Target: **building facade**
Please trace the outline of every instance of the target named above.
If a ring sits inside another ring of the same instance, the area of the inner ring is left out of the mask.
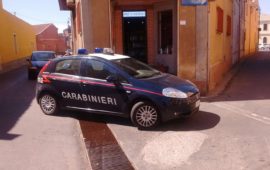
[[[14,68],[19,67],[24,64],[26,64],[26,60],[25,62],[26,57],[30,56],[31,52],[36,49],[35,34],[33,29],[31,25],[11,14],[5,10],[3,8],[2,0],[0,0],[0,38],[0,73],[6,71],[10,70]]]
[[[257,51],[259,36],[259,31],[258,33],[259,27],[260,17],[258,5],[258,0],[247,0],[247,1],[245,4],[245,55],[247,56],[256,52]]]
[[[63,35],[65,39],[65,43],[68,49],[72,49],[73,45],[72,39],[71,26],[68,25],[68,28],[64,29],[63,31]]]
[[[186,79],[189,79],[196,83],[204,94],[214,89],[224,76],[230,69],[242,56],[251,54],[256,47],[256,43],[254,39],[258,31],[255,25],[255,30],[247,23],[247,19],[252,19],[256,18],[258,9],[258,4],[257,0],[249,0],[245,1],[239,0],[232,1],[224,0],[208,0],[203,1],[183,0],[102,0],[97,1],[93,0],[59,0],[59,5],[62,10],[72,10],[72,18],[74,49],[81,48],[86,48],[90,51],[97,47],[110,47],[114,49],[116,53],[125,54],[147,63],[159,69]],[[246,8],[250,10],[249,13]]]
[[[52,24],[42,24],[38,25],[33,25],[33,27],[36,33],[36,38],[37,50],[42,51],[55,51],[57,55],[58,54],[64,54],[67,48],[66,41],[65,43],[65,38],[63,34],[58,34],[58,28],[56,27]]]
[[[262,14],[260,17],[260,27],[259,42],[260,45],[265,45],[263,46],[267,45],[266,46],[270,44],[270,15],[268,14],[269,15],[265,14]]]

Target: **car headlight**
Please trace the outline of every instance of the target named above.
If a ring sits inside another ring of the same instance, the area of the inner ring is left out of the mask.
[[[162,94],[167,97],[174,98],[179,98],[183,99],[188,97],[187,94],[177,89],[173,88],[166,88],[162,90]]]

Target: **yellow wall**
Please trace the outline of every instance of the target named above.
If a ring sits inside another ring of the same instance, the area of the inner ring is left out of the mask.
[[[245,36],[245,56],[247,56],[253,54],[257,51],[258,41],[258,37],[259,19],[258,0],[255,0],[255,2],[252,2],[252,0],[248,0],[245,6],[245,14],[246,12],[245,19],[245,29],[246,27]]]
[[[209,18],[209,81],[209,89],[210,91],[215,88],[217,84],[221,81],[225,74],[230,68],[232,63],[232,54],[231,50],[232,38],[232,33],[231,35],[227,35],[227,16],[230,16],[232,20],[233,18],[232,13],[232,9],[233,5],[232,1],[224,0],[215,0],[217,1],[209,2],[209,11],[210,9]],[[217,7],[219,7],[224,10],[222,11],[224,12],[223,19],[223,33],[217,33]]]
[[[5,65],[24,58],[30,55],[32,51],[36,49],[35,33],[31,25],[25,22],[11,14],[1,8],[0,9],[0,38],[1,36],[0,43],[0,69],[4,67]],[[15,40],[16,38],[16,42],[15,44]]]

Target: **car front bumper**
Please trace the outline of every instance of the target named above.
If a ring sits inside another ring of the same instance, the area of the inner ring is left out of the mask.
[[[163,106],[161,110],[162,121],[167,121],[175,118],[184,117],[188,117],[198,112],[199,111],[200,103],[200,94],[198,93],[186,99],[168,99],[165,103],[164,101]]]

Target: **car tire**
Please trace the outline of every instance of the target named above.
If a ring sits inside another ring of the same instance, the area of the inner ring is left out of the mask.
[[[43,94],[39,99],[39,104],[41,109],[44,114],[49,115],[54,115],[58,113],[59,109],[59,104],[58,104],[56,99],[53,95],[49,94]]]
[[[146,101],[142,101],[135,104],[134,105],[131,110],[131,119],[132,123],[140,129],[150,129],[156,127],[160,122],[160,115],[158,109],[151,103]]]
[[[28,71],[28,80],[34,80],[35,78],[34,74]]]

